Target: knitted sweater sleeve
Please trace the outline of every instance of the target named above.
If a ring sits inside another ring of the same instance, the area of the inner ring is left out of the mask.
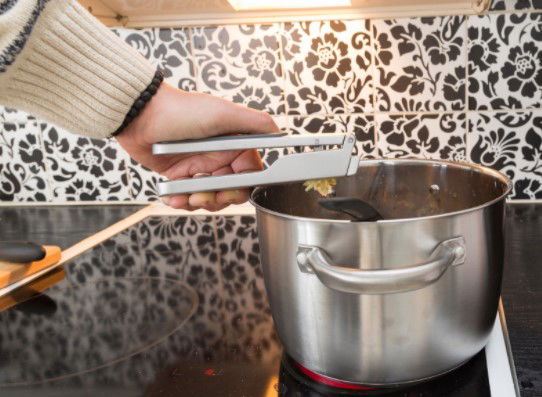
[[[96,138],[106,138],[120,126],[134,102],[153,80],[155,70],[147,60],[117,37],[74,0],[5,0],[0,2],[0,104],[24,110],[75,133]]]

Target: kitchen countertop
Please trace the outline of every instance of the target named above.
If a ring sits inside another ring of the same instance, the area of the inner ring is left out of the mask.
[[[512,204],[507,207],[506,254],[502,293],[504,309],[521,395],[527,397],[542,395],[542,306],[538,303],[542,301],[542,262],[542,204]],[[57,245],[66,248],[96,232],[118,221],[142,208],[134,205],[106,205],[100,206],[0,207],[0,221],[3,227],[0,233],[0,239],[5,240],[25,239],[47,244]]]
[[[542,396],[542,304],[542,238],[542,204],[513,204],[508,206],[508,223],[506,231],[506,253],[502,291],[502,298],[519,386],[523,397]]]

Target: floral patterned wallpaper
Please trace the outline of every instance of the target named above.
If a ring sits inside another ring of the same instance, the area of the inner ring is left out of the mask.
[[[115,29],[116,33],[165,73],[167,82],[182,89],[206,92],[270,113],[282,129],[295,133],[336,133],[355,132],[358,141],[357,150],[365,157],[414,157],[476,162],[502,171],[514,180],[514,199],[542,199],[542,2],[538,0],[496,0],[485,15],[341,21],[314,21],[167,29]],[[101,141],[79,137],[18,111],[3,108],[0,112],[0,202],[37,201],[41,202],[156,201],[155,186],[161,177],[133,162],[113,139]],[[288,151],[272,149],[261,153],[267,165]]]

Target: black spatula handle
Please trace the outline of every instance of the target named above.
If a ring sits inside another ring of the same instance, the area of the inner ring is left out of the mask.
[[[18,263],[24,263],[36,261],[43,259],[46,255],[46,251],[42,246],[32,242],[24,241],[0,241],[0,261],[4,261]]]
[[[352,220],[357,222],[368,221],[377,221],[383,219],[382,215],[370,204],[358,198],[346,197],[333,197],[331,198],[321,198],[318,202],[321,207],[327,209],[325,210],[333,211],[348,215]]]

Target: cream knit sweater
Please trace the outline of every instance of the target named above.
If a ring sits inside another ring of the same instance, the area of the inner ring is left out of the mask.
[[[118,38],[74,0],[2,0],[0,4],[0,104],[27,111],[36,116],[79,134],[97,138],[107,137],[119,127],[134,102],[150,83],[156,71],[146,59]]]

